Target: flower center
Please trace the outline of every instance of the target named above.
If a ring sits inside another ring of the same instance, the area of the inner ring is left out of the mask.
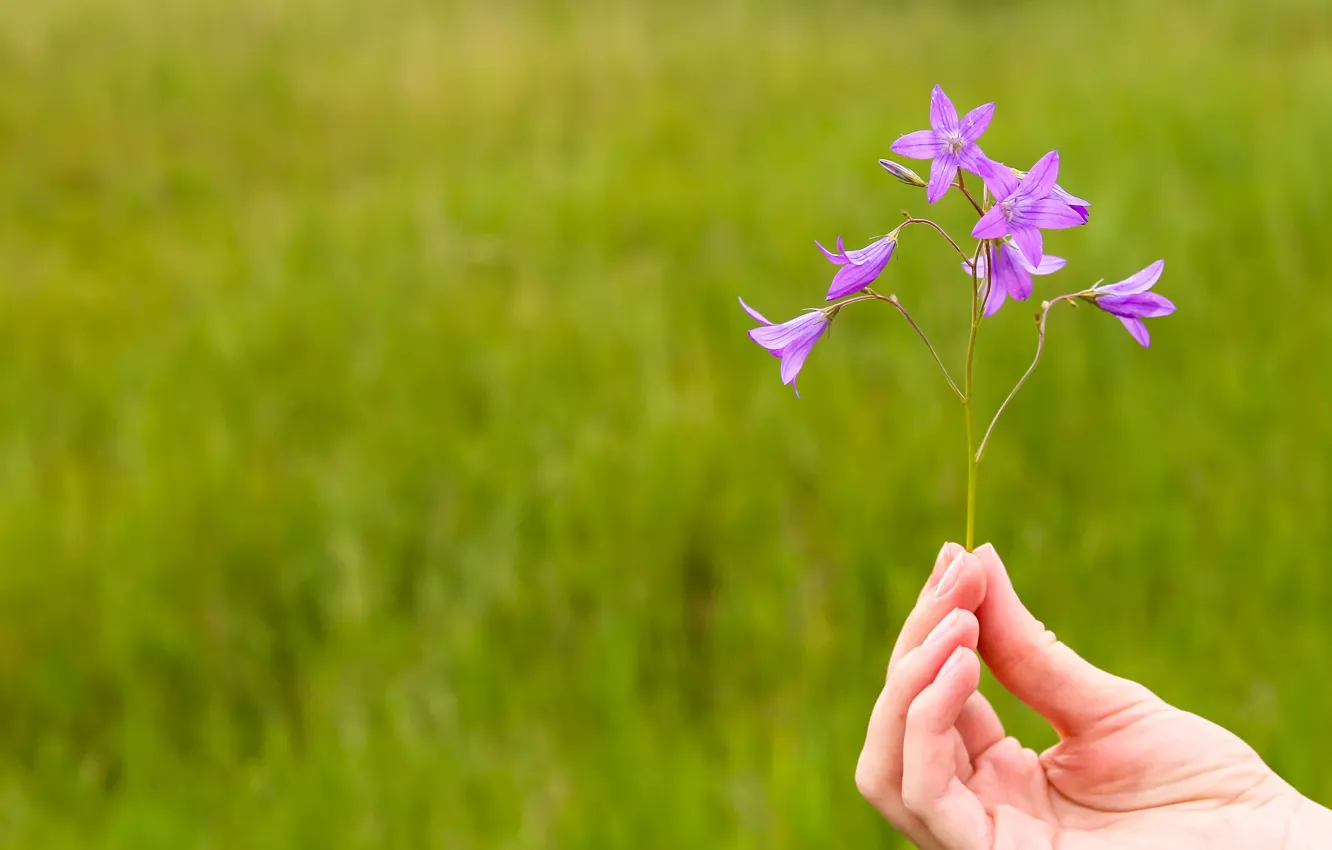
[[[1010,198],[1001,202],[1001,209],[1006,220],[1011,220],[1015,209],[1016,204],[1014,200]]]
[[[945,149],[948,153],[956,155],[965,146],[965,142],[962,137],[959,131],[952,131],[945,134]]]

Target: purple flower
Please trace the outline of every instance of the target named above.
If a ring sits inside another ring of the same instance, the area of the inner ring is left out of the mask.
[[[931,130],[922,130],[903,135],[892,144],[891,149],[900,155],[912,158],[933,160],[927,191],[927,200],[932,204],[944,195],[953,182],[959,167],[983,177],[980,166],[986,161],[983,153],[976,143],[986,130],[993,116],[994,104],[989,103],[973,109],[959,122],[956,109],[940,87],[936,85],[932,91],[930,113]]]
[[[836,312],[836,307],[825,310],[813,310],[781,324],[774,324],[740,299],[740,304],[747,313],[763,326],[749,331],[750,338],[781,360],[781,376],[783,384],[790,384],[799,399],[799,392],[794,383],[810,351],[828,327],[831,317],[830,311]]]
[[[1142,319],[1161,317],[1172,314],[1177,308],[1168,298],[1149,291],[1159,279],[1164,269],[1164,260],[1159,260],[1124,280],[1107,286],[1093,288],[1091,296],[1095,305],[1119,318],[1135,340],[1145,347],[1150,346],[1150,335]]]
[[[1056,183],[1051,190],[1051,196],[1063,201],[1071,206],[1082,218],[1085,224],[1089,219],[1089,210],[1091,203],[1069,193]],[[1016,169],[1011,169],[1020,180],[1026,177],[1026,173]],[[1002,164],[995,162],[995,166],[1002,166]]]
[[[897,237],[896,231],[861,249],[846,251],[839,235],[837,242],[837,253],[831,252],[816,241],[816,245],[832,263],[843,266],[835,275],[825,299],[831,301],[867,288],[880,274],[890,259],[895,248]]]
[[[983,177],[992,194],[999,200],[982,217],[972,231],[972,237],[980,239],[993,239],[1011,235],[1022,254],[1033,266],[1040,266],[1043,255],[1043,241],[1040,229],[1062,229],[1086,224],[1084,217],[1065,201],[1051,196],[1058,171],[1059,159],[1058,151],[1051,151],[1041,158],[1020,182],[1010,168],[987,160]]]
[[[997,254],[989,284],[989,291],[984,307],[984,315],[988,317],[996,313],[1009,295],[1017,300],[1026,300],[1031,294],[1033,286],[1032,275],[1049,275],[1063,268],[1066,260],[1052,255],[1045,255],[1038,267],[1030,264],[1012,242],[1006,239],[999,243]],[[978,278],[983,279],[991,272],[987,254],[982,254],[978,259]],[[972,275],[972,268],[968,261],[961,264],[965,274]]]

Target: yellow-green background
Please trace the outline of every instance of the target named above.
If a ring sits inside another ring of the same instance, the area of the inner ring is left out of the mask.
[[[1327,255],[1332,186],[1332,19],[1323,0],[1197,3],[562,2],[378,0],[12,0],[0,25],[0,845],[49,848],[689,848],[900,847],[851,782],[862,732],[894,635],[943,539],[961,535],[964,480],[961,412],[902,320],[879,304],[845,311],[802,374],[803,402],[779,384],[776,363],[746,339],[737,294],[777,319],[819,303],[833,270],[812,244],[842,234],[856,247],[926,204],[875,164],[899,134],[925,126],[930,86],[941,82],[961,109],[998,101],[984,150],[1020,167],[1059,147],[1062,184],[1095,203],[1092,226],[1046,239],[1069,267],[1036,288],[1048,296],[1168,259],[1160,290],[1180,305],[1144,352],[1111,317],[1086,309],[1053,317],[1046,361],[1005,420],[982,472],[980,538],[994,540],[1036,614],[1088,657],[1238,731],[1301,790],[1332,803],[1329,672],[1332,286]],[[957,364],[963,339],[965,281],[941,239],[911,231],[884,277]],[[982,407],[992,410],[1034,347],[1030,302],[985,323],[977,370]],[[1014,730],[1041,747],[1052,734],[986,683]],[[930,211],[962,237],[973,216],[953,197]]]

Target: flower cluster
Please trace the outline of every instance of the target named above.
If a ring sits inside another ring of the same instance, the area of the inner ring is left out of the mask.
[[[977,331],[983,319],[994,315],[1009,298],[1023,302],[1033,293],[1033,276],[1048,276],[1065,268],[1065,260],[1045,253],[1043,232],[1084,226],[1089,223],[1091,203],[1067,192],[1057,182],[1060,166],[1059,151],[1049,151],[1024,172],[987,157],[979,145],[995,113],[993,102],[974,108],[962,118],[938,85],[930,95],[929,128],[905,134],[892,144],[892,150],[903,157],[931,161],[928,182],[902,164],[884,158],[880,163],[899,182],[926,190],[926,200],[933,205],[954,189],[969,203],[979,217],[971,232],[976,247],[968,253],[934,221],[907,216],[904,222],[863,248],[847,250],[838,236],[835,252],[815,243],[836,269],[825,299],[836,303],[775,325],[741,301],[742,308],[761,326],[748,332],[751,338],[781,360],[781,381],[793,387],[809,353],[844,306],[865,301],[885,301],[901,312],[928,347],[948,383],[965,407],[969,447],[968,542],[974,521],[975,470],[997,420],[1040,359],[1044,345],[1046,318],[1057,303],[1087,302],[1120,319],[1133,338],[1145,347],[1151,342],[1144,320],[1173,314],[1175,304],[1151,290],[1162,274],[1165,261],[1159,260],[1118,283],[1093,286],[1043,301],[1037,318],[1038,338],[1034,361],[997,411],[978,447],[972,444],[972,362]],[[970,283],[971,321],[963,388],[954,382],[937,351],[895,295],[883,296],[871,288],[893,258],[905,227],[922,224],[938,232],[956,251]],[[975,175],[983,188],[979,198],[967,187],[964,174]]]

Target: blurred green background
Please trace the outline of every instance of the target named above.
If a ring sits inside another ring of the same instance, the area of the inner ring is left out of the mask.
[[[962,534],[964,448],[960,410],[905,324],[881,304],[846,311],[808,361],[798,402],[746,334],[737,294],[778,320],[819,303],[832,272],[813,239],[863,244],[926,203],[875,164],[899,134],[925,126],[930,87],[941,82],[961,109],[998,101],[985,151],[1024,168],[1051,147],[1062,150],[1061,184],[1095,202],[1091,227],[1048,237],[1069,268],[1036,284],[1048,296],[1168,259],[1160,290],[1180,304],[1144,352],[1113,319],[1090,309],[1054,315],[1046,360],[1003,423],[981,473],[979,537],[995,541],[1035,613],[1087,657],[1237,731],[1305,793],[1332,803],[1328,607],[1332,305],[1326,251],[1332,177],[1332,21],[1322,0],[1196,3],[567,2],[368,0],[52,0],[7,6],[0,42],[0,845],[50,848],[415,847],[461,848],[901,847],[900,841],[857,795],[851,775],[893,638],[942,541]],[[942,239],[911,231],[885,277],[957,366],[964,339],[965,281]],[[977,372],[983,409],[994,409],[1034,347],[1030,304],[1009,306],[983,329]],[[1038,748],[1053,734],[987,682],[1011,729]],[[974,217],[953,197],[930,211],[962,237]]]

